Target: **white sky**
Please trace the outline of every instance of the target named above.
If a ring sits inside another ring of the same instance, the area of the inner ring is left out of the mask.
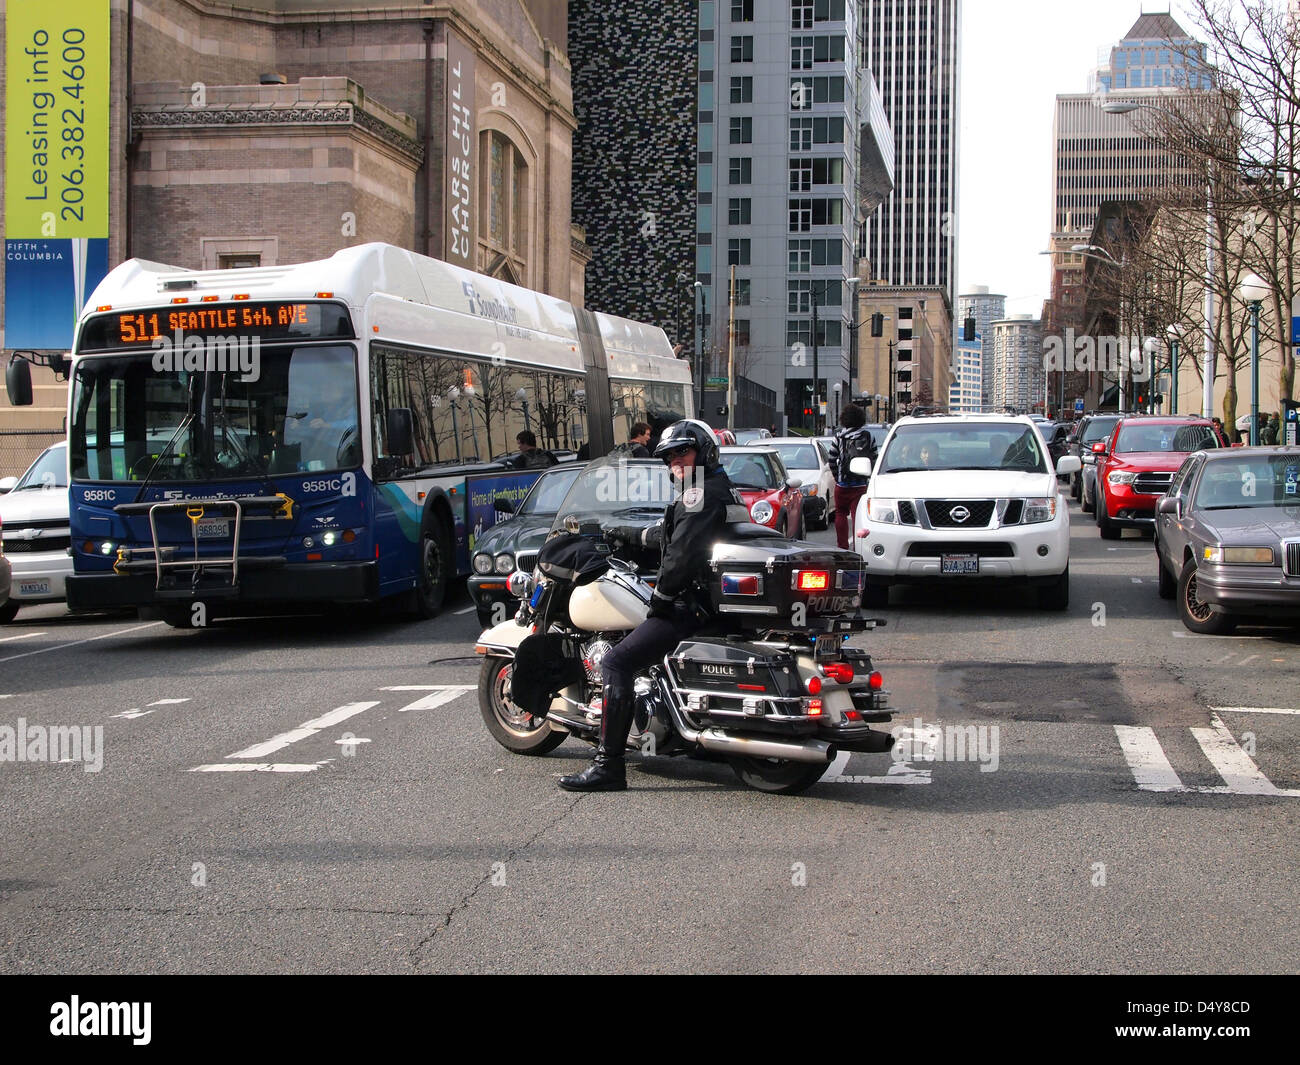
[[[1108,49],[1128,31],[1144,8],[1137,0],[963,0],[959,200],[958,213],[958,294],[980,284],[1008,297],[1007,314],[1029,313],[1038,318],[1050,290],[1050,258],[1036,253],[1049,247],[1052,198],[1052,126],[1056,94],[1087,92],[1090,72],[1097,66],[1099,49]],[[1192,36],[1198,35],[1191,20],[1181,13],[1179,3],[1145,0],[1146,11],[1169,11]]]

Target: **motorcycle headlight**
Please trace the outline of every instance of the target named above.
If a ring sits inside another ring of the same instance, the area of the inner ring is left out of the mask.
[[[513,554],[506,552],[496,556],[495,561],[495,570],[497,574],[507,575],[513,572],[515,568],[515,560]]]
[[[479,553],[474,556],[472,563],[473,568],[476,574],[484,575],[492,572],[493,566],[493,559],[491,555],[486,553]]]
[[[1026,524],[1052,521],[1056,514],[1057,502],[1056,496],[1025,499],[1022,523]]]
[[[1107,479],[1111,485],[1130,484],[1133,482],[1135,476],[1134,472],[1115,471],[1108,474]]]
[[[753,504],[750,510],[751,517],[754,522],[761,525],[766,525],[772,520],[774,513],[772,505],[767,500],[760,500]]]
[[[867,519],[877,522],[891,524],[899,524],[898,513],[898,499],[868,498],[867,503]]]

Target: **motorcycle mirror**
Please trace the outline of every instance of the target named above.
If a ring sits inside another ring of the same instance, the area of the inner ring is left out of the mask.
[[[571,514],[565,516],[562,521],[563,527],[567,532],[575,534],[579,533],[581,529],[581,523],[580,518],[576,515]]]

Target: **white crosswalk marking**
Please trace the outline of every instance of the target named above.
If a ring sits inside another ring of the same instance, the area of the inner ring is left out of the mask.
[[[273,737],[263,742],[228,755],[228,759],[244,759],[261,758],[361,713],[379,704],[378,700],[345,704],[317,718],[305,722],[297,728]]]
[[[1228,713],[1249,714],[1267,714],[1300,716],[1300,709],[1294,708],[1235,707],[1211,707],[1213,711],[1220,714]]]
[[[445,686],[441,689],[423,697],[400,708],[398,712],[403,713],[414,710],[422,710],[433,709],[451,702],[465,694],[476,690],[474,686],[459,685],[461,686]]]
[[[189,772],[255,772],[300,773],[313,772],[334,760],[327,759],[320,762],[305,764],[283,763],[218,763],[193,767]]]
[[[931,769],[920,769],[905,761],[901,762],[892,760],[884,776],[845,775],[844,771],[851,756],[849,752],[840,752],[822,779],[822,783],[904,785],[933,783]],[[908,727],[900,727],[897,743],[902,744],[907,743],[923,747],[926,754],[933,754],[942,733],[937,726],[926,726],[919,730]]]
[[[1237,741],[1217,713],[1211,713],[1211,727],[1192,727],[1190,731],[1206,757],[1225,782],[1221,786],[1188,786],[1183,784],[1170,763],[1152,728],[1114,725],[1125,759],[1140,790],[1162,792],[1247,795],[1277,797],[1300,797],[1300,789],[1280,789],[1267,778]]]
[[[1165,755],[1152,728],[1116,725],[1115,730],[1126,760],[1140,789],[1155,791],[1186,791]]]

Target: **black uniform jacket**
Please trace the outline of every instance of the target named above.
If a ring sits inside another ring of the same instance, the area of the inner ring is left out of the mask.
[[[683,601],[691,588],[707,589],[712,548],[720,538],[727,523],[749,521],[747,509],[720,464],[699,477],[688,478],[683,493],[667,510],[661,526],[648,529],[645,538],[647,545],[662,544],[662,560],[655,592],[656,597]]]

